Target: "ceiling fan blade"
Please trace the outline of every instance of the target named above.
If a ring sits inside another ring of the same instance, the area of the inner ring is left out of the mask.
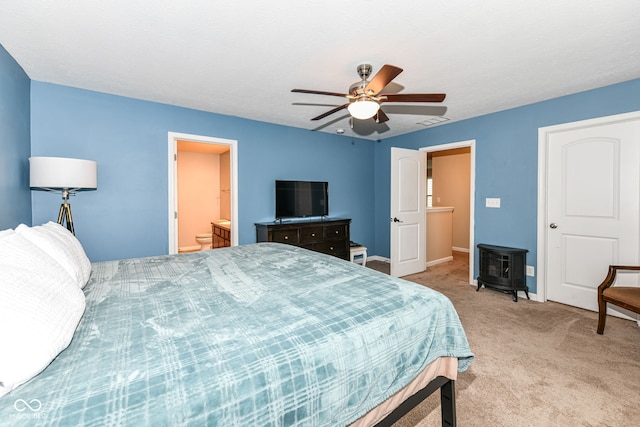
[[[400,68],[390,65],[384,65],[372,79],[367,85],[364,89],[364,94],[371,94],[375,95],[377,94],[398,75],[404,70]]]
[[[380,98],[379,102],[442,102],[445,98],[447,94],[382,94]]]
[[[349,95],[341,93],[322,91],[311,90],[301,89],[292,89],[291,92],[300,93],[316,94],[325,95],[335,96],[344,97],[348,97]]]
[[[322,114],[318,116],[311,119],[313,121],[322,119],[341,110],[347,108],[348,104],[350,103],[346,103]]]
[[[378,109],[378,110],[375,116],[374,115],[374,119],[376,123],[383,123],[389,120],[389,118],[384,112],[382,109]]]

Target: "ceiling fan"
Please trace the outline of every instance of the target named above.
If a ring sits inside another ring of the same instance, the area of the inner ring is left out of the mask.
[[[379,124],[389,120],[388,116],[380,108],[380,104],[387,102],[442,102],[447,94],[383,94],[379,93],[404,69],[391,65],[384,65],[370,81],[366,80],[371,74],[372,68],[371,64],[361,64],[356,68],[361,81],[355,83],[350,86],[347,94],[332,92],[301,89],[292,89],[292,92],[337,96],[346,98],[350,101],[311,119],[312,120],[319,120],[339,111],[347,108],[352,117],[361,120],[372,118]]]

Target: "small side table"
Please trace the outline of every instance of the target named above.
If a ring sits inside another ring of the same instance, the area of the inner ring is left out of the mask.
[[[362,266],[366,266],[367,252],[367,248],[363,246],[352,246],[354,247],[350,247],[350,261],[354,263],[360,264],[360,262]],[[355,257],[361,257],[359,258],[355,259],[357,258]]]

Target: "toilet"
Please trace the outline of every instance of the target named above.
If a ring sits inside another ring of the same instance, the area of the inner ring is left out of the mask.
[[[201,234],[196,234],[195,238],[196,242],[200,244],[201,246],[200,250],[205,250],[212,249],[212,234],[210,233],[203,233]]]

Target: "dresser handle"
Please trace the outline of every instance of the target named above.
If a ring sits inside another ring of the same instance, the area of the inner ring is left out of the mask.
[[[339,234],[339,231],[337,230],[336,229],[335,234]]]
[[[312,233],[311,236],[314,237],[315,237],[315,233]]]
[[[288,240],[288,236],[284,236],[284,239],[287,240]]]

